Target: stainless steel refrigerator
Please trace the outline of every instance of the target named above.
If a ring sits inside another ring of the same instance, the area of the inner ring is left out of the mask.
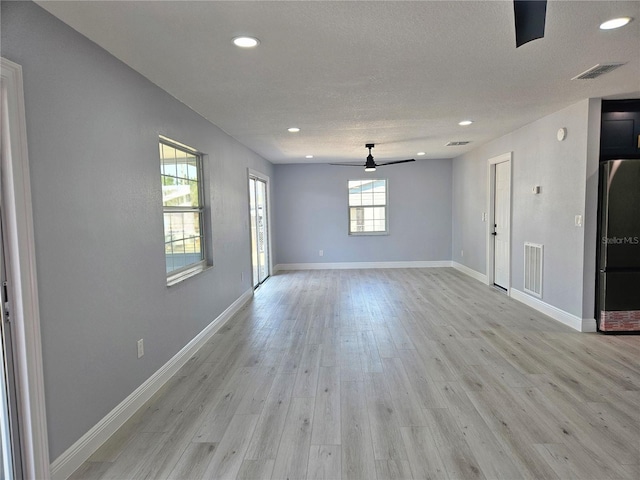
[[[597,286],[597,308],[596,317],[599,332],[640,332],[640,160],[621,160],[603,161],[600,166],[599,221],[598,273]]]

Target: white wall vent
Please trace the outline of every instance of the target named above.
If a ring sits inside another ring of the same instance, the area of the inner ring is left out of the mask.
[[[572,80],[581,79],[592,79],[596,78],[617,68],[625,64],[626,63],[608,63],[606,64],[598,64],[584,72],[572,78]]]
[[[451,141],[447,143],[446,142],[445,146],[461,146],[466,145],[470,143],[470,141]]]
[[[543,261],[543,245],[525,242],[524,247],[524,291],[539,298],[542,298],[542,283]]]

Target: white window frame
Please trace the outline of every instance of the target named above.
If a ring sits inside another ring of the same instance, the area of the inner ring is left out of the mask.
[[[207,252],[208,236],[206,230],[206,220],[205,222],[206,204],[204,189],[203,162],[204,154],[193,148],[164,136],[159,135],[159,146],[164,144],[195,156],[197,164],[198,202],[198,207],[178,207],[162,205],[163,221],[163,237],[166,238],[166,233],[164,229],[164,213],[195,212],[199,213],[201,239],[200,237],[201,259],[197,262],[195,262],[167,273],[167,286],[172,286],[202,272],[208,268],[207,261]],[[166,263],[166,252],[165,250],[164,260]]]
[[[389,235],[389,181],[385,178],[366,178],[364,179],[349,179],[347,183],[347,230],[349,236],[380,236]],[[353,206],[349,204],[349,182],[353,182],[356,181],[361,181],[365,182],[372,181],[372,182],[379,181],[385,181],[385,205],[378,204],[362,206],[364,208],[378,208],[383,207],[385,210],[385,231],[363,232],[355,232],[351,231],[351,208],[360,206]]]

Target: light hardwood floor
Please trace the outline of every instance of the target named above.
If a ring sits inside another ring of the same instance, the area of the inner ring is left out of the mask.
[[[612,336],[581,334],[450,268],[430,269],[304,271],[279,273],[257,290],[253,301],[221,328],[166,386],[73,475],[73,479],[450,479],[640,479],[640,336]]]

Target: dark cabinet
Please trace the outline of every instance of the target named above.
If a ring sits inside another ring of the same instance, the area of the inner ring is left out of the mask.
[[[601,140],[600,159],[604,160],[622,158],[640,158],[640,100],[633,100],[631,101],[617,101],[603,102],[603,108],[601,124]]]

